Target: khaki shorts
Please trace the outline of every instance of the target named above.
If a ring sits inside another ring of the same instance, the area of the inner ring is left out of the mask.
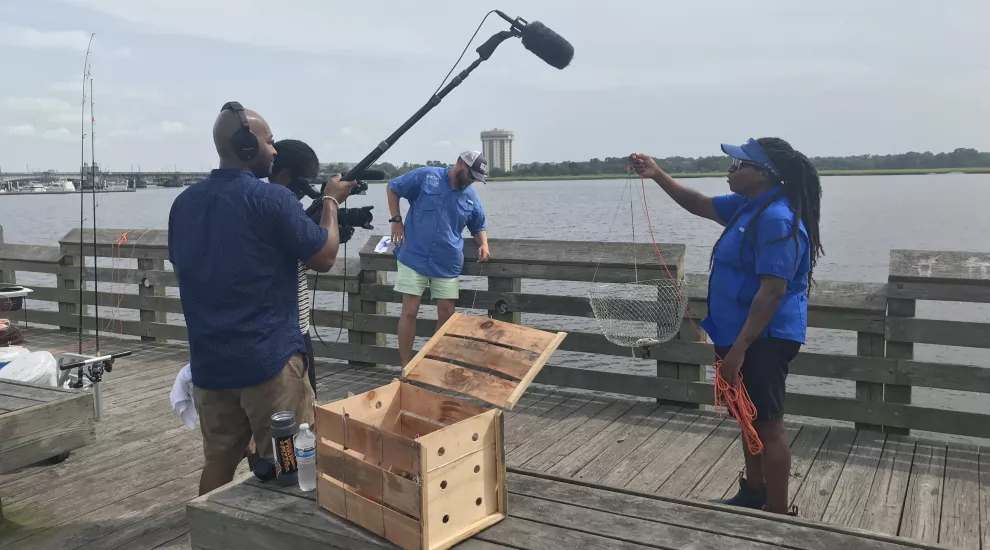
[[[269,381],[252,387],[223,390],[207,390],[196,387],[194,391],[203,438],[204,454],[207,463],[234,469],[250,449],[250,443],[265,458],[273,459],[270,419],[275,412],[292,411],[295,417],[296,424],[308,423],[312,426],[314,422],[315,395],[307,375],[307,362],[304,355],[295,353],[279,374]]]
[[[397,262],[397,276],[394,290],[399,293],[413,295],[421,297],[428,286],[433,299],[457,300],[459,294],[458,283],[460,278],[441,278],[424,276],[400,262]]]

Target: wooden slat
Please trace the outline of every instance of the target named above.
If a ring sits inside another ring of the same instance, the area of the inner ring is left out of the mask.
[[[678,268],[682,268],[686,247],[682,244],[669,244],[663,243],[656,245],[663,257],[663,263],[658,257],[653,243],[611,243],[604,247],[601,242],[585,241],[565,241],[522,239],[489,239],[489,246],[498,252],[492,257],[490,265],[503,264],[517,264],[598,268],[612,268],[616,267],[632,269],[631,258],[636,257],[638,269],[663,269],[665,263],[675,279],[679,277]],[[392,245],[382,253],[375,252],[374,248],[380,241],[383,235],[371,235],[359,253],[362,259],[390,260],[394,272],[395,258]],[[466,237],[463,242],[464,265],[477,264],[478,244]],[[500,273],[489,273],[494,276],[505,276]]]
[[[509,398],[516,387],[517,383],[485,373],[464,368],[450,363],[424,358],[417,363],[415,369],[406,375],[407,379],[421,382],[436,387],[447,388],[462,394],[471,396],[493,404],[505,403]]]
[[[916,445],[899,528],[899,535],[931,544],[936,544],[939,540],[939,531],[944,496],[943,483],[945,472],[946,444],[942,442],[920,441]]]
[[[963,347],[990,348],[990,323],[982,323],[926,319],[907,317],[888,317],[887,321],[886,336],[888,340],[899,342],[910,342]]]
[[[874,357],[808,352],[801,352],[790,366],[790,374],[843,379],[878,383],[911,385],[967,391],[990,392],[990,371],[979,366]],[[705,343],[673,340],[650,348],[650,359],[689,364],[712,364],[715,357]],[[569,331],[567,338],[562,341],[559,350],[629,357],[630,349],[609,343],[603,335],[589,332]],[[397,332],[398,316],[357,314],[343,318],[344,328],[392,334]],[[435,321],[420,319],[417,323],[416,336],[431,337],[436,329]],[[341,319],[339,312],[324,312],[318,310],[315,315],[319,323],[338,326]],[[541,330],[553,330],[543,327],[533,326]],[[337,344],[337,348],[344,349],[344,344]]]
[[[381,464],[383,468],[414,474],[420,470],[420,445],[416,441],[351,418],[347,418],[324,407],[316,407],[315,414],[319,436],[361,454],[364,460]]]
[[[799,489],[792,499],[791,504],[798,507],[801,517],[818,520],[822,518],[828,506],[856,436],[856,432],[852,429],[833,427],[828,433]]]
[[[972,445],[954,445],[947,450],[945,465],[944,491],[939,532],[939,542],[949,547],[965,549],[980,548],[981,539],[980,530],[980,482],[978,470],[979,460],[978,446]]]
[[[694,529],[705,533],[699,533],[691,540],[664,545],[666,538],[654,538],[652,544],[664,548],[740,548],[741,541],[753,541],[768,545],[773,548],[810,549],[907,550],[910,546],[890,537],[864,536],[862,531],[841,528],[795,518],[782,521],[774,516],[751,510],[721,507],[665,497],[654,497],[630,491],[610,489],[581,482],[568,482],[514,471],[509,473],[510,497],[518,495],[540,500],[576,506],[595,511],[601,511],[623,517]],[[597,523],[584,529],[607,535],[614,533],[620,538],[629,540],[642,531],[616,518],[616,523],[607,527]],[[713,535],[733,538],[727,542],[706,538]],[[510,501],[510,510],[516,510],[516,501]],[[548,511],[553,509],[548,504],[544,505]]]
[[[977,252],[957,251],[927,251],[894,249],[889,252],[889,280],[901,282],[945,283],[964,282],[971,285],[990,286],[990,254]]]
[[[518,380],[524,378],[533,365],[536,356],[486,342],[450,336],[441,336],[429,350],[428,356],[458,362],[473,367],[483,368],[500,372]]]
[[[448,425],[482,414],[487,410],[463,400],[446,396],[406,383],[401,383],[399,397],[402,410]]]
[[[421,518],[421,491],[415,482],[381,468],[364,460],[351,451],[345,451],[341,446],[322,438],[318,443],[318,471],[340,481],[377,502],[414,518]]]
[[[447,334],[486,341],[515,348],[541,353],[550,345],[554,337],[554,333],[546,332],[528,327],[503,322],[483,317],[461,315],[458,320],[446,329]]]

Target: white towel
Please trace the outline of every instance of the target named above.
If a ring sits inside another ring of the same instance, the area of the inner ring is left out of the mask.
[[[177,376],[170,394],[170,399],[173,411],[182,421],[185,426],[191,430],[196,428],[197,420],[197,413],[195,405],[193,385],[191,379],[191,374],[190,365],[186,364],[180,371]]]

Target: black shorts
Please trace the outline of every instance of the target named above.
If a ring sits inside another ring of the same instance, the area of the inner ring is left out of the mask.
[[[316,389],[315,364],[315,357],[311,335],[307,332],[304,337],[307,353],[306,352],[307,366],[307,370],[309,379],[315,395]]]
[[[800,342],[777,338],[762,338],[753,342],[747,350],[741,369],[743,383],[756,409],[758,421],[783,418],[786,390],[786,379],[789,369],[789,364],[796,356],[802,345]],[[724,358],[731,348],[727,346],[714,346],[718,356]]]

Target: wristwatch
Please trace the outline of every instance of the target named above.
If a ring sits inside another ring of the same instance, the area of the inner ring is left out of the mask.
[[[401,224],[402,218],[402,217],[399,213],[388,220],[390,223],[395,222],[400,222]]]

